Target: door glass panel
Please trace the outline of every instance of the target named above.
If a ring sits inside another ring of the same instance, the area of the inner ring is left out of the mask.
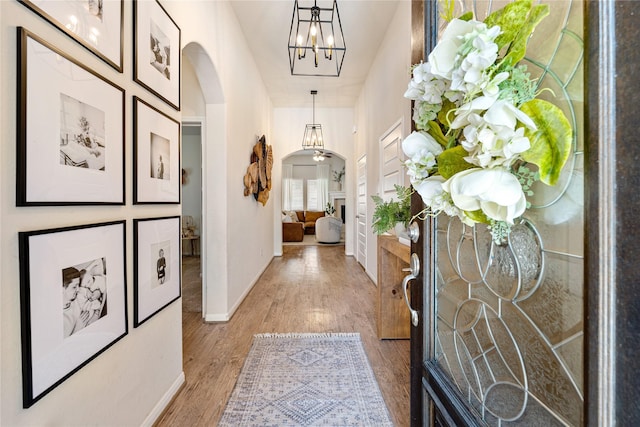
[[[550,1],[550,13],[537,28],[529,43],[524,63],[541,88],[549,88],[538,97],[552,102],[564,111],[574,131],[572,151],[558,183],[553,188],[537,182],[533,187],[534,195],[528,199],[532,205],[512,231],[507,244],[495,245],[487,227],[481,224],[471,227],[442,214],[436,219],[435,252],[435,267],[431,295],[435,295],[435,321],[431,330],[426,329],[425,342],[435,343],[425,356],[436,362],[460,394],[489,425],[581,425],[584,401],[583,354],[584,349],[583,276],[583,53],[583,4],[579,1]],[[456,1],[455,17],[472,9],[480,20],[507,1]],[[441,22],[440,32],[447,24]]]

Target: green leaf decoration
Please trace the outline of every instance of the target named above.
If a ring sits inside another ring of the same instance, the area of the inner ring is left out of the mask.
[[[458,19],[469,22],[472,18],[473,20],[473,12],[469,11],[460,16]]]
[[[541,20],[549,14],[549,6],[545,4],[536,6],[532,9],[525,24],[521,28],[518,34],[509,47],[507,53],[503,59],[504,64],[513,66],[525,57],[527,43],[536,26],[541,22]]]
[[[459,145],[444,151],[439,155],[437,160],[438,164],[438,172],[443,178],[448,179],[457,173],[468,169],[478,167],[467,162],[464,158],[470,154],[460,145]]]
[[[499,51],[505,46],[510,44],[518,35],[527,19],[528,14],[531,9],[531,0],[517,0],[508,4],[503,8],[496,11],[489,15],[483,22],[490,28],[496,25],[500,26],[502,33],[497,37],[495,41],[498,46]]]
[[[458,108],[454,103],[445,98],[444,97],[441,108],[437,115],[437,119],[440,124],[446,125],[448,130],[448,126],[450,123],[449,117],[451,111]]]
[[[520,109],[534,121],[538,129],[534,132],[526,127],[525,134],[530,140],[531,148],[522,154],[523,160],[537,165],[539,169],[540,180],[548,185],[555,185],[569,156],[572,142],[572,130],[569,122],[561,109],[549,102],[537,98],[522,105]]]
[[[455,9],[455,5],[454,0],[438,0],[438,6],[439,14],[442,19],[449,22],[453,19],[453,14]]]
[[[471,219],[476,222],[481,223],[489,224],[490,223],[490,219],[484,214],[482,210],[477,210],[475,211],[465,211],[465,214]]]
[[[429,121],[428,123],[428,127],[427,132],[440,144],[445,147],[446,147],[448,140],[443,133],[442,130],[438,124],[434,121]]]

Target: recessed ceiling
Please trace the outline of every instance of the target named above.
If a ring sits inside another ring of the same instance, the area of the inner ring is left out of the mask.
[[[259,70],[274,107],[279,108],[310,108],[312,101],[310,90],[314,89],[319,90],[315,101],[318,108],[335,107],[354,107],[370,67],[386,34],[387,29],[400,1],[407,0],[341,0],[337,2],[347,49],[340,77],[291,76],[287,48],[293,12],[294,0],[232,0],[231,4]],[[317,6],[330,8],[333,0],[317,0]],[[300,6],[313,6],[313,0],[299,0]]]

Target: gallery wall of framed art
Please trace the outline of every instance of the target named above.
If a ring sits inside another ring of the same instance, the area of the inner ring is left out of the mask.
[[[12,144],[4,144],[2,158],[10,157],[12,166],[1,171],[3,183],[12,190],[3,236],[11,243],[11,257],[6,250],[3,277],[17,277],[15,289],[4,287],[3,298],[17,302],[2,313],[2,340],[16,348],[12,353],[3,349],[2,371],[20,372],[10,381],[2,380],[2,419],[10,425],[37,425],[43,422],[59,425],[85,425],[89,419],[121,425],[144,424],[144,419],[168,391],[174,394],[183,382],[180,292],[181,284],[179,224],[180,216],[180,30],[156,0],[20,0],[1,4],[4,28],[3,45],[14,52],[1,66],[0,75],[10,89],[3,92],[3,104],[15,106]],[[162,77],[159,83],[142,75],[134,75],[134,13],[152,5],[147,19],[156,26],[136,24],[136,32],[146,31],[145,60],[151,65],[153,51],[162,45],[167,58],[155,61],[153,71]],[[143,270],[133,271],[139,261],[137,249],[143,244],[150,249],[161,245],[166,263],[161,295],[145,287]],[[142,150],[146,150],[146,173],[159,184],[139,178],[140,167],[133,162]],[[136,403],[123,398],[142,384],[153,385]],[[164,171],[158,172],[151,159],[161,154]],[[148,231],[161,233],[165,240],[153,242]],[[74,401],[73,409],[51,411],[52,407],[61,408]],[[145,140],[134,135],[134,129],[148,133]],[[155,15],[155,7],[162,9],[162,20]],[[148,41],[154,37],[158,40],[154,49]],[[108,377],[109,387],[99,384]],[[170,225],[158,218],[170,218]],[[5,39],[10,32],[15,40]],[[163,60],[166,67],[158,71]]]

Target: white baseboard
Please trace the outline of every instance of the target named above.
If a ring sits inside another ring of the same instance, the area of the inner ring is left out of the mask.
[[[172,400],[175,395],[181,388],[185,381],[185,375],[183,370],[171,386],[155,406],[150,413],[143,422],[140,426],[147,427],[151,427],[155,423]]]
[[[204,321],[208,323],[219,322],[226,322],[230,320],[230,317],[226,314],[208,314],[204,316]]]
[[[204,316],[204,322],[225,322],[229,321],[235,312],[255,285],[262,275],[273,259],[273,256],[264,266],[240,297],[227,313],[211,313]]]

